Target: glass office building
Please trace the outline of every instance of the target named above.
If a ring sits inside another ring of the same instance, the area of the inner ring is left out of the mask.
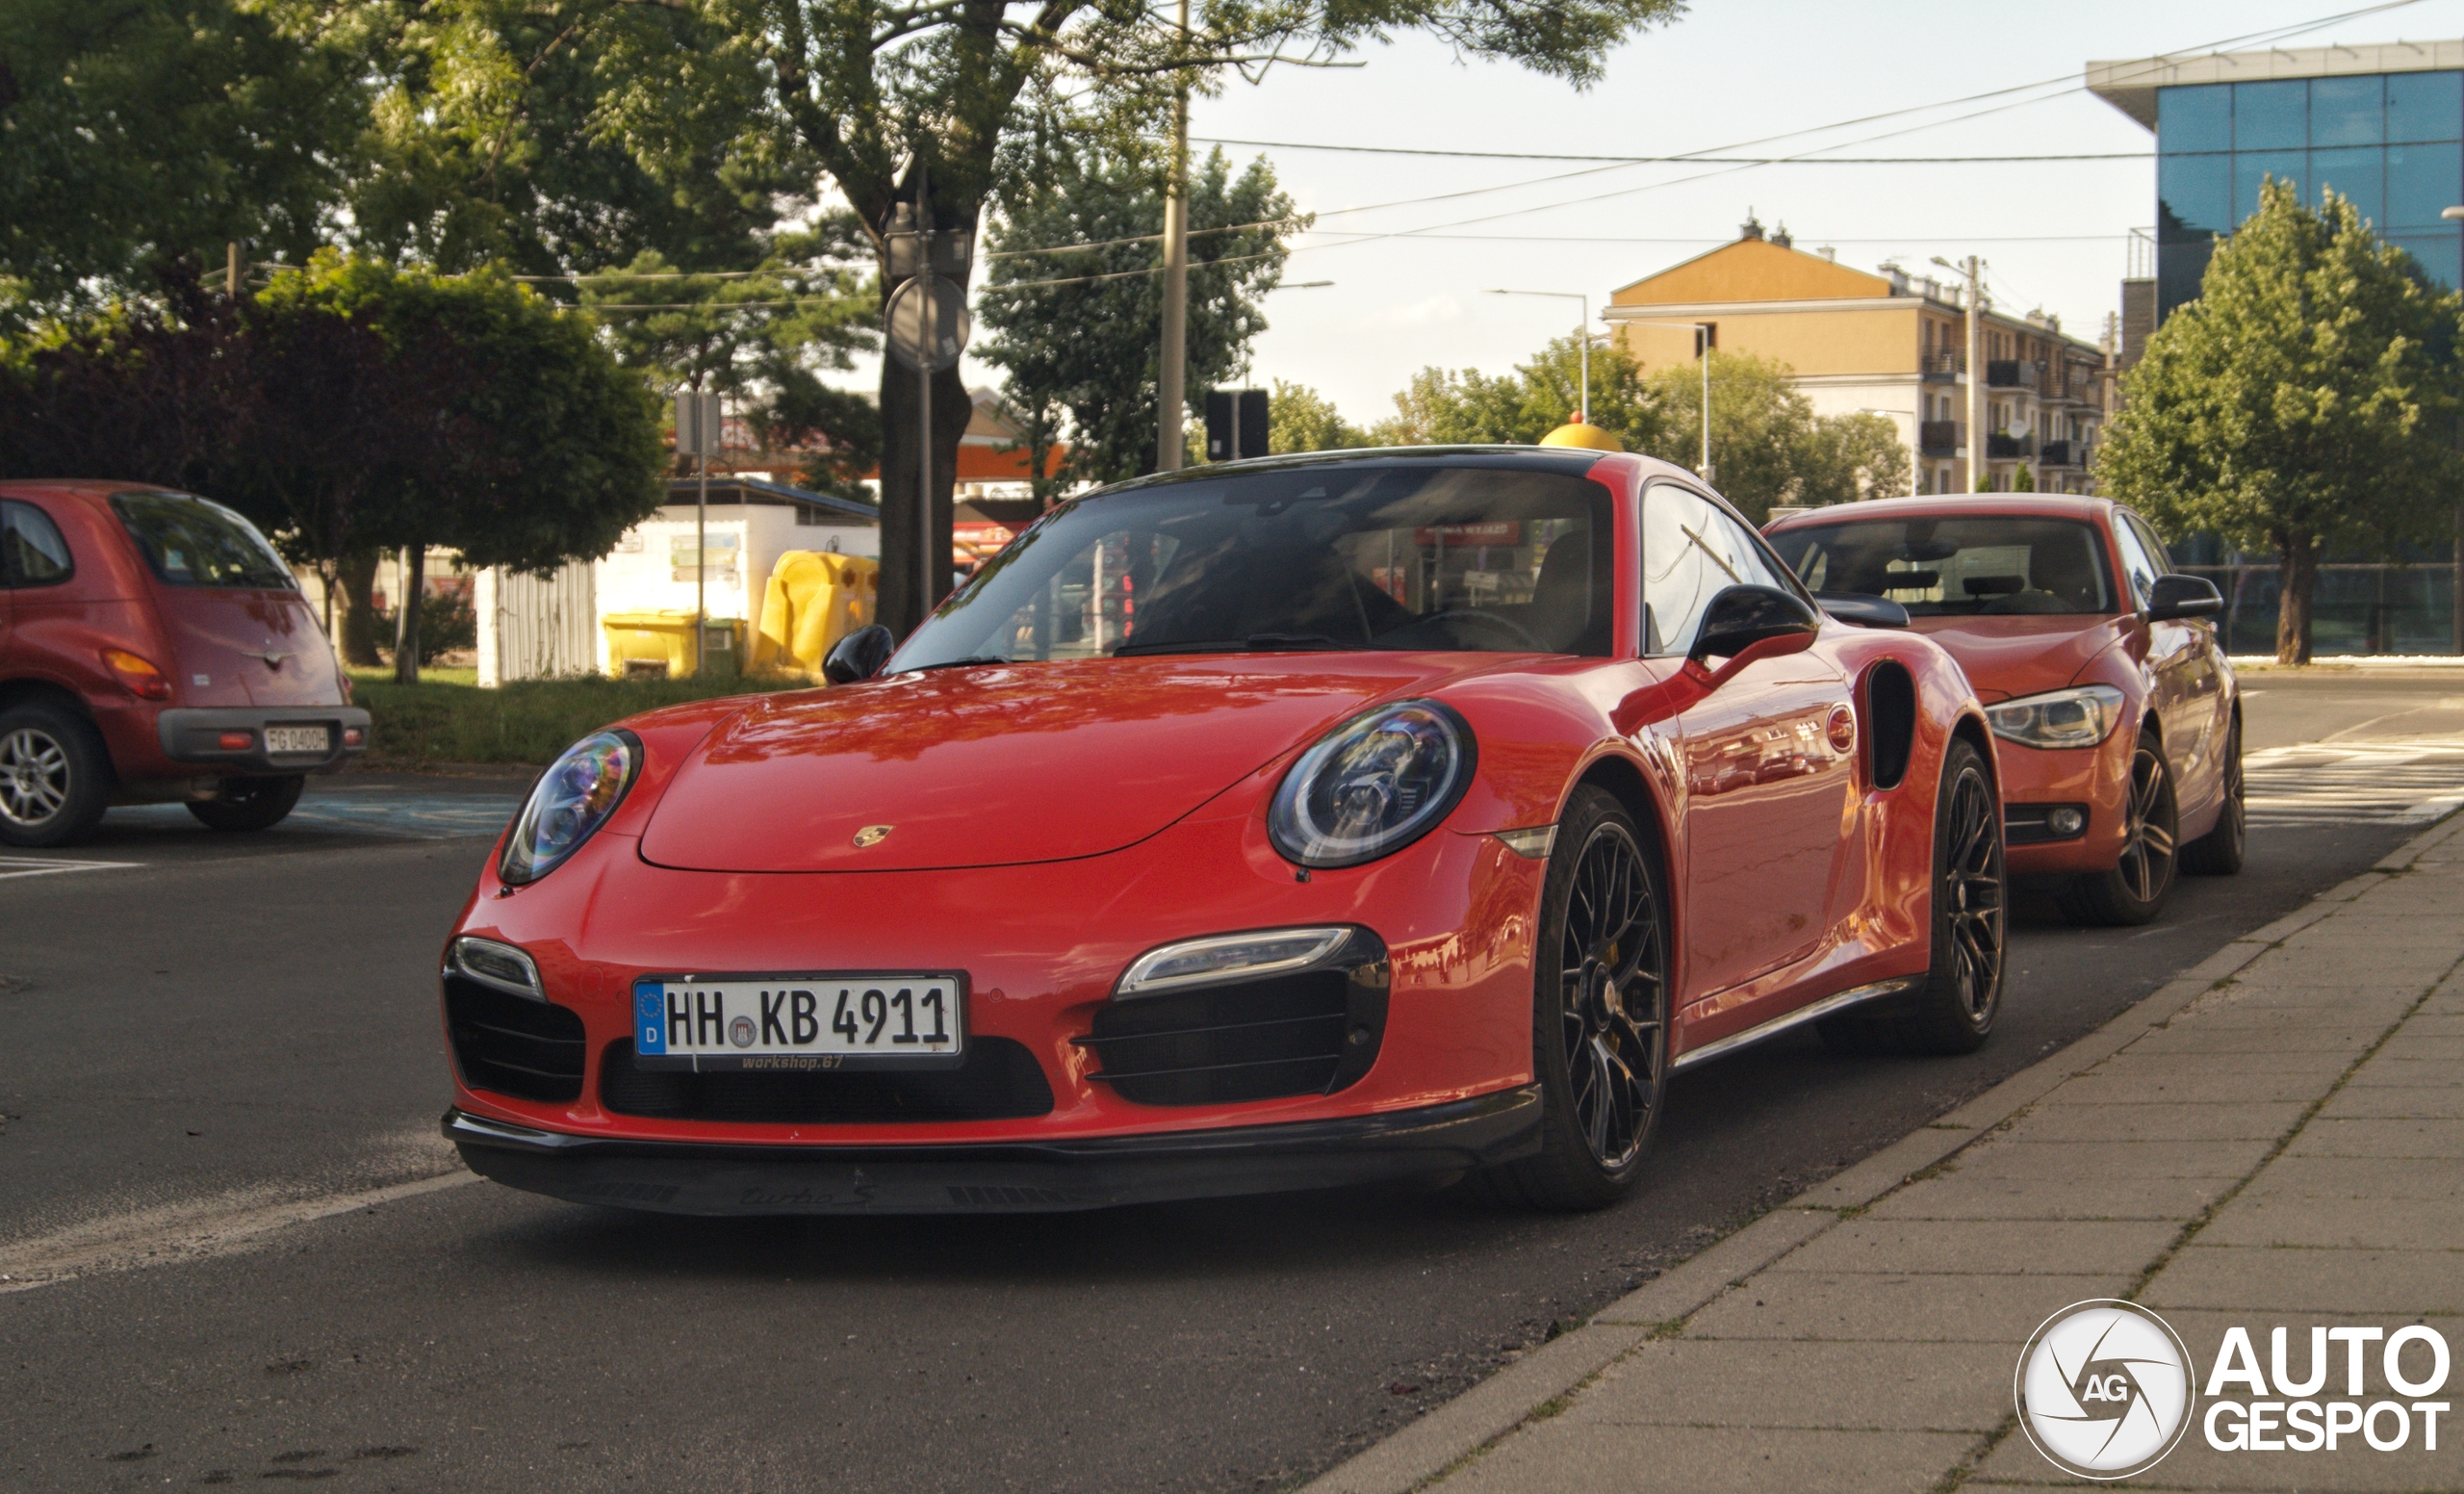
[[[2158,318],[2195,296],[2217,234],[2229,232],[2257,208],[2261,184],[2271,177],[2295,184],[2311,205],[2328,189],[2350,199],[2382,237],[2403,247],[2444,287],[2464,284],[2459,223],[2441,220],[2442,209],[2464,202],[2464,71],[2408,71],[2177,85],[2153,89],[2158,153]]]

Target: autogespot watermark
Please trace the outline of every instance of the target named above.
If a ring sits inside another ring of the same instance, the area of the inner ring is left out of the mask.
[[[2041,1324],[2023,1349],[2014,1379],[2020,1425],[2041,1455],[2064,1471],[2092,1480],[2118,1480],[2148,1470],[2175,1450],[2195,1421],[2212,1450],[2234,1453],[2437,1450],[2441,1420],[2451,1403],[2429,1399],[2444,1390],[2451,1369],[2450,1346],[2439,1330],[2418,1324],[2396,1327],[2310,1326],[2305,1345],[2285,1326],[2266,1329],[2269,1351],[2264,1370],[2249,1327],[2236,1325],[2223,1329],[2202,1390],[2195,1362],[2181,1336],[2158,1315],[2126,1301],[2092,1300],[2067,1305]],[[2375,1349],[2380,1391],[2369,1392],[2371,1350]],[[2330,1380],[2340,1380],[2346,1397],[2331,1400]]]

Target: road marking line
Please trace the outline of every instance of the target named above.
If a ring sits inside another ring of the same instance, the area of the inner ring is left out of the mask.
[[[281,1198],[273,1188],[243,1189],[203,1199],[107,1217],[0,1246],[0,1295],[36,1289],[93,1275],[200,1261],[262,1248],[277,1233],[292,1226],[480,1181],[476,1173],[461,1171],[352,1193],[307,1198]]]
[[[2324,741],[2272,748],[2246,755],[2250,824],[2272,828],[2354,824],[2407,825],[2432,822],[2464,804],[2464,738],[2445,735],[2362,741]]]
[[[0,880],[95,869],[134,869],[141,867],[142,863],[27,858],[0,858]]]

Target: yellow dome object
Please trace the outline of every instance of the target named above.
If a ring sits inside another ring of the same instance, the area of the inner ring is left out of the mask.
[[[1551,431],[1540,439],[1539,446],[1586,448],[1599,451],[1622,452],[1624,449],[1617,437],[1602,428],[1577,419]]]

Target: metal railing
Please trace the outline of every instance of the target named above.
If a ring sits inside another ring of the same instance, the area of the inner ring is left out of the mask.
[[[2023,459],[2034,454],[2036,443],[2033,434],[1997,432],[1989,434],[1987,441],[1987,454],[1989,459]]]
[[[2038,390],[2042,386],[2044,366],[2040,363],[2015,360],[1990,360],[1988,364],[1988,383],[1989,387]]]
[[[1964,423],[1953,421],[1924,421],[1919,424],[1919,441],[1920,454],[1931,457],[1956,456],[1964,446],[1965,427]]]
[[[1966,361],[1964,351],[1938,351],[1921,355],[1920,370],[1922,378],[1927,381],[1943,381],[1955,379],[1966,372]]]

